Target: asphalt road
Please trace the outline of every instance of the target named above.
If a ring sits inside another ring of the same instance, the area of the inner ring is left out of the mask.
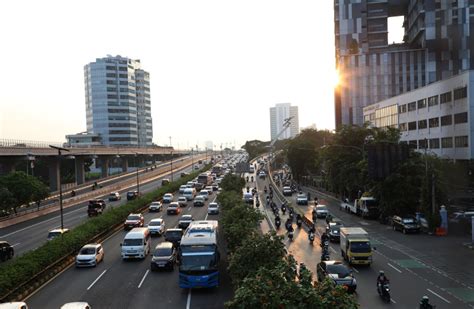
[[[49,231],[53,229],[61,228],[59,210],[49,214],[38,217],[15,225],[0,229],[0,239],[8,241],[15,248],[15,257],[40,246],[47,241],[46,238]],[[78,225],[87,219],[87,202],[82,202],[64,209],[63,213],[64,227],[71,229]],[[143,184],[143,180],[140,181],[140,191],[145,193],[149,192],[161,186],[161,180],[164,178],[170,178],[170,171],[165,171],[160,176],[149,182]],[[106,195],[98,195],[93,198],[103,199],[107,202],[106,210],[115,207],[122,205],[126,202],[126,192],[130,190],[136,190],[135,185],[131,188],[124,187],[120,192],[122,199],[114,202],[109,202]],[[187,167],[173,170],[173,179],[179,179],[181,171],[191,172],[190,162]]]
[[[58,308],[65,303],[75,301],[86,301],[94,308],[223,308],[223,304],[232,297],[232,290],[230,279],[226,273],[227,259],[225,252],[221,249],[220,278],[220,287],[206,290],[191,290],[179,288],[177,267],[173,272],[150,272],[151,255],[142,260],[122,261],[120,254],[120,245],[127,231],[120,231],[103,242],[105,257],[104,261],[94,268],[78,269],[70,267],[26,300],[30,308]],[[207,204],[216,198],[216,192],[214,192],[204,207],[194,207],[190,201],[187,207],[183,207],[180,215],[166,215],[166,205],[161,213],[144,213],[146,224],[153,218],[162,217],[165,221],[167,228],[176,227],[182,214],[191,214],[195,220],[212,219],[219,219],[218,215],[207,216]],[[152,241],[152,248],[164,240],[163,237],[154,237]],[[223,237],[221,232],[219,238]]]
[[[474,260],[471,251],[460,246],[452,247],[444,241],[441,247],[435,237],[421,234],[417,235],[405,235],[375,221],[367,221],[339,210],[339,204],[334,200],[328,198],[318,193],[319,204],[324,204],[328,206],[332,214],[342,220],[345,226],[355,226],[364,228],[369,232],[373,245],[377,248],[374,252],[374,261],[370,267],[356,266],[352,268],[357,281],[357,290],[356,297],[362,308],[416,308],[423,294],[429,296],[430,302],[438,308],[474,308],[474,290],[462,278],[463,269],[474,269]],[[307,231],[303,229],[298,229],[294,223],[295,239],[291,242],[285,237],[286,246],[299,262],[303,262],[313,273],[315,280],[316,264],[320,262],[321,254],[319,236],[325,229],[325,221],[321,219],[317,223],[317,237],[313,245],[309,244]],[[390,305],[383,302],[376,292],[376,280],[379,270],[384,270],[390,280],[392,301]],[[264,209],[265,199],[263,192],[263,187],[268,185],[268,180],[257,179],[257,185],[262,203],[260,209],[268,215],[273,225],[274,217],[270,208]],[[430,261],[439,261],[439,254],[443,256],[452,255],[451,261],[445,260],[453,272],[447,273],[439,269]],[[296,206],[296,193],[289,200],[294,208],[298,208],[310,218],[313,206]],[[342,260],[338,243],[331,243],[330,248],[331,259]],[[280,214],[282,225],[278,231],[279,235],[286,235],[284,224],[289,212],[285,215]],[[250,187],[255,187],[255,183],[249,183]],[[317,192],[311,191],[312,197]],[[280,206],[278,199],[273,199]]]

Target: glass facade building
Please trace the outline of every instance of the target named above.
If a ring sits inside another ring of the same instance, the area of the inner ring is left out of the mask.
[[[114,57],[110,56],[103,58],[99,58],[94,62],[87,64],[84,69],[87,131],[101,136],[103,144],[109,146],[136,146],[143,147],[152,145],[152,127],[149,73],[141,69],[140,61],[118,56]]]

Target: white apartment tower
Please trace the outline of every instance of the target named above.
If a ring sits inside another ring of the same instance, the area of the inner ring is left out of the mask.
[[[299,133],[299,129],[298,106],[291,106],[291,103],[280,103],[270,108],[270,116],[271,136],[271,140],[274,140],[277,136],[283,129],[283,124],[285,123],[285,119],[292,117],[290,127],[285,130],[278,138],[279,140],[291,138],[295,137]]]
[[[108,56],[104,58],[99,58],[94,62],[87,64],[84,68],[87,132],[99,134],[104,145],[112,146],[133,146],[144,147],[152,145],[152,126],[149,73],[141,69],[140,60],[134,60],[119,56]]]

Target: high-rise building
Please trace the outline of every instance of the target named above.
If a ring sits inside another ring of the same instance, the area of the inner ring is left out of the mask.
[[[211,141],[206,141],[205,144],[205,149],[208,150],[213,150],[213,142]]]
[[[140,60],[134,60],[119,56],[108,56],[104,58],[99,58],[94,62],[88,64],[84,67],[87,132],[99,134],[104,145],[119,145],[144,147],[152,145],[152,126],[149,73],[141,69]]]
[[[283,129],[284,124],[286,119],[293,117],[290,122],[290,126],[278,137],[279,140],[284,139],[292,138],[296,136],[299,132],[298,106],[293,106],[289,103],[280,103],[270,108],[270,112],[271,140],[274,140],[277,136]]]
[[[335,92],[336,127],[345,124],[363,125],[363,107],[425,86],[434,82],[449,78],[466,70],[474,69],[474,57],[470,57],[474,43],[471,24],[474,20],[470,13],[474,8],[472,1],[442,0],[427,1],[421,0],[334,0],[336,64],[341,76],[341,85]],[[400,44],[388,44],[388,17],[403,16],[404,42]]]

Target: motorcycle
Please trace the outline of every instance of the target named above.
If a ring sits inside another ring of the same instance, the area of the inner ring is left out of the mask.
[[[301,229],[302,223],[302,219],[300,218],[298,218],[296,222],[299,229],[300,227]]]
[[[275,225],[277,229],[279,229],[281,225],[281,220],[276,218],[275,221]]]
[[[321,256],[321,261],[329,261],[330,259],[330,257],[329,250],[326,249],[322,251]]]
[[[320,247],[324,249],[322,250],[329,248],[329,242],[330,241],[326,240],[322,242],[321,242],[320,246],[322,246]]]
[[[312,245],[314,241],[315,237],[314,233],[310,232],[308,235],[308,238],[311,244]]]
[[[378,293],[385,302],[389,303],[391,298],[390,294],[390,290],[389,283],[387,282],[383,284],[378,284],[378,288],[377,289]]]
[[[291,242],[293,239],[293,234],[294,232],[290,230],[288,233],[288,237]]]
[[[266,186],[265,185],[264,191],[265,195],[267,192],[268,191]]]

